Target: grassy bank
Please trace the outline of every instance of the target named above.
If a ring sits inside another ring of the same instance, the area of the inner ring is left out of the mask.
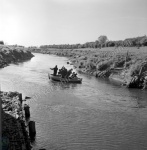
[[[0,45],[0,68],[2,68],[8,65],[8,64],[17,62],[27,60],[33,57],[33,53],[32,55],[30,51],[29,52],[27,48],[16,46],[12,46]]]
[[[107,77],[113,78],[119,80],[123,83],[130,84],[130,83],[132,79],[136,74],[138,76],[140,72],[140,77],[143,78],[147,75],[146,70],[147,72],[147,47],[139,47],[141,48],[135,47],[106,47],[108,48],[96,49],[85,48],[83,49],[53,49],[49,48],[35,49],[30,49],[30,51],[48,54],[54,54],[60,56],[64,56],[69,58],[77,70],[84,73],[93,75],[97,77],[98,77],[109,78]],[[138,85],[141,87],[144,85]]]

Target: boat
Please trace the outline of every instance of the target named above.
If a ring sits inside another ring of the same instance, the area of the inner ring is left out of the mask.
[[[62,78],[61,75],[57,75],[55,76],[52,74],[48,74],[49,79],[50,79],[54,81],[62,82],[67,83],[82,83],[82,78],[77,78],[79,77],[76,78],[71,78],[73,79],[68,78],[70,79],[64,78]]]

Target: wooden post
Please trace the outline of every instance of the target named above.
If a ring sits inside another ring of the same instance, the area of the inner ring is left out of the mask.
[[[30,117],[30,112],[29,108],[30,108],[26,103],[24,106],[25,115],[26,117]]]
[[[34,138],[36,134],[35,121],[30,121],[29,124],[29,132],[30,138]]]
[[[22,104],[22,93],[19,93],[19,100]]]

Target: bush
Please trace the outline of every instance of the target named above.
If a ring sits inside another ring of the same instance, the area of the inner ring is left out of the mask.
[[[78,59],[83,60],[87,60],[87,57],[86,56],[82,56]]]
[[[125,62],[125,67],[129,67],[132,63],[132,61],[127,61],[129,62]]]
[[[85,62],[84,61],[80,61],[79,64],[79,68],[85,68]]]
[[[99,63],[98,63],[96,68],[101,71],[105,70],[109,68],[110,68],[113,63],[113,61],[111,60],[105,60],[107,61],[103,61]]]
[[[91,70],[96,69],[96,66],[93,62],[89,61],[86,63],[86,68],[91,69]]]
[[[135,64],[133,64],[130,69],[129,72],[130,76],[138,75],[141,67],[141,66],[140,62],[139,64],[137,63]]]
[[[147,37],[145,37],[141,39],[140,44],[143,46],[147,46]]]
[[[125,63],[125,60],[122,60],[114,62],[114,67],[123,67]]]
[[[4,45],[4,42],[2,41],[0,41],[0,45]]]

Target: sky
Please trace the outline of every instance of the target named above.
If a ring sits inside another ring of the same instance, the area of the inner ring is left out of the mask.
[[[26,46],[38,46],[42,45],[63,44],[75,44],[80,43],[82,44],[87,42],[96,41],[100,35],[106,35],[109,40],[123,40],[127,38],[142,36],[147,35],[147,0],[0,0],[0,40],[3,40],[7,45],[16,44]]]

